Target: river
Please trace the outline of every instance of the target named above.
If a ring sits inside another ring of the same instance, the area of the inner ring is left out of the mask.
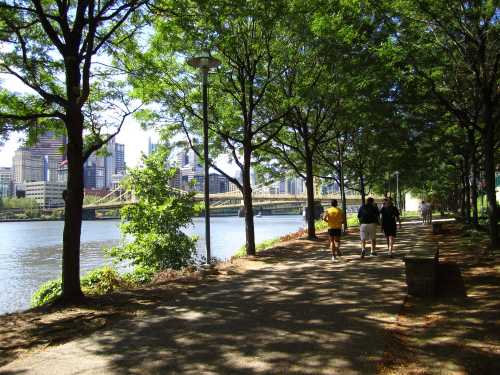
[[[33,222],[0,222],[0,314],[17,311],[29,308],[31,296],[41,284],[49,280],[59,278],[61,273],[61,257],[63,222],[59,221]],[[111,263],[110,259],[104,255],[103,248],[114,246],[120,243],[119,220],[103,220],[101,221],[83,221],[81,241],[81,273],[84,274],[94,268]],[[244,219],[237,217],[213,217],[211,221],[211,240],[212,256],[221,259],[228,259],[245,243]],[[298,230],[304,224],[302,216],[276,216],[255,217],[255,234],[257,243]],[[186,233],[196,235],[200,238],[197,244],[199,254],[204,255],[204,218],[194,218],[194,225],[186,229]]]

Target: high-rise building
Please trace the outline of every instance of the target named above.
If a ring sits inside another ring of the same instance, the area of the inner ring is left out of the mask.
[[[64,136],[57,136],[54,132],[50,131],[38,137],[37,143],[31,147],[22,147],[17,150],[14,155],[13,160],[12,178],[14,183],[14,190],[15,192],[24,190],[24,183],[39,181],[56,182],[60,181],[58,172],[61,163],[64,159],[64,151],[66,140]]]
[[[41,156],[33,155],[30,149],[26,148],[21,148],[16,150],[13,158],[13,180],[16,185],[21,185],[27,182],[39,181],[43,180],[44,173],[43,166],[43,159]]]
[[[209,178],[209,192],[212,193],[224,193],[229,191],[229,181],[225,176],[215,173],[210,173]]]
[[[117,182],[117,175],[125,175],[126,170],[125,159],[125,148],[123,144],[116,143],[113,137],[104,147],[106,151],[103,155],[98,155],[97,153],[93,153],[87,160],[84,165],[84,187],[90,189],[111,189]]]
[[[86,161],[84,164],[84,187],[91,189],[104,189],[106,180],[105,177],[106,176],[105,169],[105,157],[101,156],[97,156],[94,152]]]
[[[115,143],[115,169],[114,174],[125,174],[126,167],[125,158],[125,145],[123,144]]]
[[[0,167],[0,198],[5,198],[11,196],[12,192],[12,168],[4,167]]]
[[[54,131],[49,131],[44,134],[38,137],[37,143],[33,146],[29,148],[33,155],[42,157],[46,156],[50,156],[61,161],[65,159],[65,155],[66,137],[57,135]]]
[[[191,150],[187,149],[182,151],[177,154],[177,165],[180,171],[180,189],[186,190],[203,191],[203,177],[204,173],[203,168],[199,161],[199,159],[196,154]],[[194,180],[196,182],[191,182]]]
[[[159,144],[157,143],[152,143],[151,137],[148,137],[148,155],[150,155],[154,152],[155,152],[158,147]]]

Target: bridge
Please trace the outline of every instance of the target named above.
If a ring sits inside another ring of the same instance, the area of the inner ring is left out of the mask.
[[[266,191],[266,187],[261,184],[253,188],[252,195],[252,200],[256,213],[261,212],[265,214],[292,212],[301,213],[304,206],[306,205],[307,197],[306,193],[298,194],[278,193],[272,194]],[[217,215],[233,215],[238,213],[243,206],[243,194],[238,190],[228,192],[210,194],[210,211]],[[83,206],[84,210],[89,211],[113,209],[117,209],[129,204],[133,204],[137,201],[132,193],[123,191],[117,189],[112,191],[108,194],[92,203]],[[315,194],[315,201],[319,201],[323,205],[328,205],[332,199],[341,200],[340,194]],[[359,206],[361,203],[361,196],[357,194],[346,194],[347,207]],[[196,193],[194,196],[195,201],[203,201],[204,197],[203,193]],[[173,188],[172,191],[182,194],[186,194],[188,192]],[[383,199],[380,197],[376,197],[377,201]]]

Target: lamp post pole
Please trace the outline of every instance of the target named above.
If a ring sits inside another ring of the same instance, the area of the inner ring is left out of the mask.
[[[205,225],[206,260],[208,264],[211,262],[210,219],[209,192],[209,160],[208,137],[208,73],[211,68],[216,68],[220,63],[217,59],[213,58],[207,53],[197,57],[190,58],[187,62],[191,66],[199,68],[202,76],[202,89],[203,111],[203,143],[204,173],[204,189]]]
[[[208,159],[209,155],[208,144],[208,67],[201,67],[202,79],[203,112],[203,132],[204,154],[204,195],[205,217],[205,231],[206,251],[207,263],[211,263],[211,252],[210,229],[210,217],[209,194],[209,166]]]

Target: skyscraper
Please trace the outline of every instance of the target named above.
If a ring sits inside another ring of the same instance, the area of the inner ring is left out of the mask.
[[[10,168],[4,167],[0,167],[0,198],[3,198],[8,197],[11,195],[12,183],[12,169]]]
[[[148,137],[148,155],[150,155],[154,152],[155,152],[158,147],[158,143],[152,143],[151,137]]]
[[[37,143],[33,146],[29,148],[33,156],[39,156],[41,157],[48,156],[61,161],[65,159],[65,155],[66,137],[61,135],[57,135],[54,131],[49,131],[44,134],[38,137]]]
[[[104,146],[106,150],[105,155],[98,155],[97,153],[93,153],[87,160],[84,165],[84,184],[85,188],[96,189],[112,189],[118,179],[116,175],[124,175],[126,170],[125,159],[125,149],[123,144],[116,143],[115,139],[113,138]]]

